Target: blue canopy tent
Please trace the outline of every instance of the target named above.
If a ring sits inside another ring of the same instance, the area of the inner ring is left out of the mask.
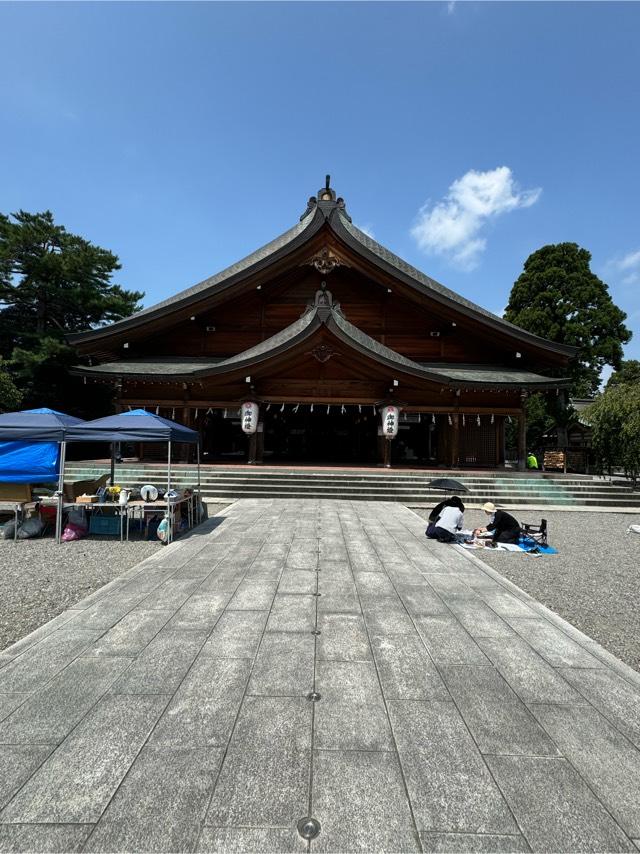
[[[0,483],[23,483],[27,484],[57,482],[59,478],[60,464],[60,444],[53,442],[0,442]]]
[[[58,508],[56,530],[56,535],[59,540],[61,534],[63,478],[67,437],[69,429],[85,423],[81,419],[47,408],[0,414],[0,480],[7,482],[36,483],[41,482],[58,481]],[[21,459],[24,466],[21,478],[19,467]]]
[[[129,442],[168,442],[167,465],[167,495],[171,489],[171,465],[172,443],[180,443],[197,444],[197,489],[200,494],[200,449],[198,432],[175,422],[142,409],[137,409],[126,412],[82,423],[68,430],[67,441]],[[167,497],[167,512],[170,516],[170,499]]]

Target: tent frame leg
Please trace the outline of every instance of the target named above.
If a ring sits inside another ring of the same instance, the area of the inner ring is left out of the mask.
[[[170,544],[172,540],[173,530],[173,521],[171,511],[171,500],[169,496],[169,493],[171,489],[171,454],[172,444],[170,439],[168,442],[168,457],[167,480],[167,513],[168,527],[166,543]]]
[[[66,456],[66,442],[62,441],[60,449],[60,460],[59,464],[60,468],[59,475],[57,508],[56,521],[56,543],[61,544],[62,527],[62,517],[64,505],[64,472]]]

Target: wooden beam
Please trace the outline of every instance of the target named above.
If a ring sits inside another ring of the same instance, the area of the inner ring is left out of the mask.
[[[459,416],[457,412],[452,415],[452,431],[451,454],[451,464],[452,468],[457,468],[459,465]]]
[[[521,398],[521,410],[518,417],[518,469],[523,472],[526,468],[526,459],[527,455],[526,434],[527,425],[526,416],[526,403],[527,397],[526,393],[522,393]]]

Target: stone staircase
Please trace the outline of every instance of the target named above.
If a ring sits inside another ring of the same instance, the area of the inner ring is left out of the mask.
[[[325,468],[296,468],[257,466],[201,466],[201,492],[208,499],[227,502],[239,498],[317,498],[396,501],[415,506],[436,503],[442,493],[426,487],[432,478],[451,477],[464,483],[468,490],[463,499],[468,507],[476,507],[488,500],[507,508],[603,509],[611,511],[640,509],[640,492],[633,492],[626,486],[587,476],[546,473],[524,473],[504,471],[484,472]],[[126,463],[116,465],[116,483],[125,486],[139,486],[147,482],[160,486],[166,482],[166,463]],[[109,471],[109,463],[104,461],[68,462],[65,471],[68,480],[90,479]],[[195,486],[197,469],[192,465],[177,463],[172,468],[172,482],[177,486]]]

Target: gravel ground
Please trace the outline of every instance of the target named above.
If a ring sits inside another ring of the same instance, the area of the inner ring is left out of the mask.
[[[16,542],[0,540],[0,651],[28,634],[131,567],[162,548],[160,541],[132,541],[122,543],[118,540],[89,537],[81,540],[57,545],[52,538],[25,540]],[[210,504],[208,508],[210,517],[225,506]]]
[[[559,555],[533,557],[520,553],[501,552],[487,549],[473,553],[514,583],[585,633],[632,667],[640,671],[640,535],[625,533],[629,525],[640,523],[640,518],[629,514],[564,512],[513,511],[520,522],[538,523],[543,514],[549,522],[549,543],[558,549]],[[471,528],[485,524],[486,515],[482,511],[470,510],[465,513],[465,527]],[[425,519],[430,510],[414,508]]]

